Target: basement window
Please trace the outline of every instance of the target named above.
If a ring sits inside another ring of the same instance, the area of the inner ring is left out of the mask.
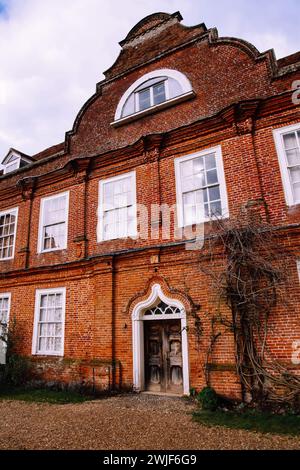
[[[58,288],[56,289],[37,290],[36,294],[34,330],[32,350],[32,354],[64,356],[64,335],[65,313],[66,292],[65,288]]]

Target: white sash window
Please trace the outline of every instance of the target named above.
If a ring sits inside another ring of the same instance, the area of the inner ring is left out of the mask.
[[[8,329],[8,325],[10,309],[10,304],[11,296],[9,292],[4,294],[0,294],[0,364],[5,364],[6,360],[7,338]]]
[[[273,131],[277,151],[278,155],[282,178],[287,205],[291,206],[300,203],[300,124],[284,127]]]
[[[14,256],[15,241],[16,235],[17,221],[18,209],[16,208],[4,212],[0,212],[0,260],[12,259]]]
[[[33,354],[48,355],[63,355],[64,347],[64,333],[65,311],[65,291],[64,287],[59,289],[37,290],[36,295],[35,317],[34,328],[33,346],[32,351]]]
[[[176,185],[178,216],[178,227],[187,226],[203,222],[215,217],[222,217],[228,215],[228,210],[227,197],[224,174],[222,159],[221,148],[217,147],[199,153],[177,158],[175,161]]]
[[[39,231],[39,252],[44,252],[64,249],[67,248],[67,236],[68,216],[69,194],[68,192],[48,197],[41,200],[40,228]]]
[[[135,172],[134,172],[100,181],[99,192],[99,208],[98,241],[108,240],[120,238],[134,237],[137,231],[136,208],[136,185]]]

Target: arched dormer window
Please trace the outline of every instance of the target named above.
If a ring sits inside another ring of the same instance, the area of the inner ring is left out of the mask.
[[[191,84],[185,75],[178,71],[169,69],[160,69],[148,73],[141,77],[129,87],[122,97],[118,105],[115,115],[115,119],[112,125],[117,126],[154,112],[190,98],[194,95]]]

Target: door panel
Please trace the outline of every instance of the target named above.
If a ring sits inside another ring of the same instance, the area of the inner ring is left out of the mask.
[[[180,320],[165,320],[161,321],[144,321],[145,341],[145,374],[146,390],[160,392],[182,393],[183,389],[182,366],[181,333],[181,324]]]
[[[167,338],[167,357],[168,361],[167,368],[168,373],[167,390],[168,391],[176,393],[181,393],[183,384],[182,367],[181,328],[180,321],[175,323],[171,323],[167,325],[165,331]]]
[[[150,322],[145,322],[145,357],[146,361],[145,374],[145,378],[147,390],[152,391],[161,391],[161,385],[164,379],[163,377],[162,344],[162,338],[161,325],[157,322],[148,321]]]

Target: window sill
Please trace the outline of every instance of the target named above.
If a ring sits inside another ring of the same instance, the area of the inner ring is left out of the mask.
[[[62,247],[64,248],[59,248],[46,250],[38,251],[38,253],[39,255],[49,253],[63,251],[67,249],[67,247]]]
[[[110,125],[115,128],[131,122],[148,115],[155,113],[159,111],[180,103],[192,98],[196,96],[194,91],[190,91],[188,92],[168,100],[139,112],[129,115],[112,122]]]
[[[63,353],[59,353],[55,352],[57,353],[43,352],[35,352],[37,353],[32,353],[32,356],[47,357],[55,357],[60,358],[64,356],[64,354]]]
[[[138,233],[134,233],[136,234],[133,234],[125,236],[119,236],[121,237],[116,236],[111,238],[106,239],[102,238],[101,237],[97,239],[97,243],[101,243],[114,241],[119,240],[124,241],[129,239],[136,240],[138,237]]]

